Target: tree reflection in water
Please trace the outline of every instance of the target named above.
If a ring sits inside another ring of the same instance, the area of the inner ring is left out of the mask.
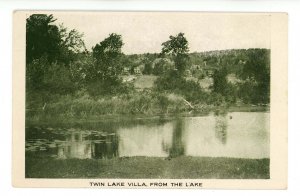
[[[169,156],[170,158],[174,157],[178,157],[179,156],[184,155],[185,150],[184,147],[183,136],[184,122],[182,118],[177,118],[175,122],[175,126],[173,130],[172,141],[171,147],[169,149]]]
[[[108,134],[104,140],[97,141],[93,141],[92,152],[92,158],[101,159],[110,159],[116,157],[118,157],[118,137],[114,134]]]
[[[221,143],[225,145],[227,141],[227,128],[228,124],[227,113],[223,112],[220,112],[218,111],[214,113],[215,119],[215,136]]]
[[[87,140],[83,132],[74,132],[72,133],[66,137],[66,141],[57,144],[57,158],[69,158],[88,159],[92,158],[101,159],[108,159],[119,156],[118,155],[118,139],[115,133],[108,134],[104,134],[100,136],[98,136],[98,140]]]
[[[132,157],[136,156],[159,157],[164,157],[191,156],[253,158],[269,158],[269,152],[269,113],[257,112],[228,113],[217,112],[214,114],[210,114],[206,116],[173,118],[161,123],[137,123],[129,126],[125,123],[119,125],[109,126],[99,126],[98,124],[91,128],[56,128],[30,127],[26,128],[26,142],[25,146],[26,154],[32,156],[45,156],[64,159],[66,158],[87,159],[108,159],[116,157]]]
[[[91,142],[84,139],[83,133],[79,132],[74,132],[69,135],[67,135],[66,140],[64,142],[57,144],[57,157],[60,158],[73,158],[86,159],[91,158]]]

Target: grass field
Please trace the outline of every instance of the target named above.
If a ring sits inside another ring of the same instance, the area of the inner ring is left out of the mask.
[[[123,76],[123,79],[126,80],[133,81],[134,87],[137,89],[141,89],[141,90],[153,87],[154,83],[158,76],[150,75],[143,75],[135,76],[129,75],[131,76]],[[198,81],[199,80],[193,77],[189,77],[186,79],[191,80],[192,80],[196,82],[199,82],[199,84],[203,89],[208,90],[210,86],[214,85],[213,84],[213,82],[212,78],[207,77]]]
[[[99,160],[93,159],[68,159],[64,160],[45,158],[37,158],[26,156],[26,170],[25,174],[27,178],[127,178],[132,179],[136,178],[169,179],[235,179],[269,179],[269,159],[248,159],[226,158],[192,157],[187,157],[183,156],[170,159],[166,158],[152,157],[126,157],[120,158]]]
[[[134,82],[134,87],[138,89],[141,89],[152,88],[156,79],[157,79],[157,76],[149,75],[139,75],[141,76],[137,76],[137,78]]]

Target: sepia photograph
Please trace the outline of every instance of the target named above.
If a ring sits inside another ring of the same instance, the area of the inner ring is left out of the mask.
[[[15,62],[15,70],[22,79],[13,81],[23,88],[17,93],[24,93],[20,97],[23,101],[15,108],[24,108],[14,113],[22,121],[14,131],[14,142],[19,156],[23,156],[24,160],[14,164],[23,171],[17,174],[24,180],[87,179],[86,187],[136,187],[201,188],[205,179],[224,180],[260,180],[265,182],[272,181],[272,162],[279,157],[273,159],[271,151],[281,144],[284,151],[286,143],[275,143],[271,136],[278,137],[272,128],[271,117],[276,124],[276,107],[276,99],[272,103],[272,89],[271,74],[276,63],[272,58],[274,42],[274,16],[280,18],[286,24],[286,14],[262,13],[210,13],[188,12],[99,12],[17,11],[14,21],[21,21],[17,26],[23,33],[14,29],[15,35],[19,40],[15,50],[19,58]],[[285,36],[286,30],[283,26],[283,33],[278,32],[277,36]],[[280,157],[284,160],[281,167],[285,167],[285,157]],[[282,129],[283,137],[288,130]],[[288,66],[281,63],[283,70]],[[282,175],[284,183],[286,173]]]

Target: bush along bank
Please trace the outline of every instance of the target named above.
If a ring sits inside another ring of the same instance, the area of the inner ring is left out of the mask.
[[[203,90],[197,82],[187,80],[183,77],[173,78],[171,74],[166,76],[160,77],[155,81],[153,88],[149,89],[139,90],[129,87],[124,87],[122,91],[117,90],[112,94],[102,94],[96,95],[88,90],[79,90],[73,93],[63,94],[51,93],[48,91],[41,91],[29,92],[26,98],[26,120],[35,121],[56,119],[56,120],[81,119],[91,119],[101,117],[112,116],[137,115],[142,116],[171,115],[190,115],[202,113],[206,113],[217,110],[226,110],[232,108],[239,110],[254,111],[253,105],[246,104],[236,99],[231,99],[234,93],[230,93],[223,95],[213,90],[209,91]],[[259,107],[260,111],[268,107],[264,105]]]
[[[46,101],[32,97],[26,102],[31,109],[26,109],[26,119],[31,120],[37,120],[57,118],[58,119],[82,119],[94,117],[114,115],[144,115],[149,116],[166,114],[164,115],[173,115],[182,113],[203,112],[207,112],[217,107],[215,105],[202,102],[192,102],[188,100],[183,96],[175,93],[160,92],[149,90],[145,90],[143,91],[113,96],[92,97],[85,93],[80,93],[76,95],[56,95]],[[217,105],[225,107],[225,102]]]

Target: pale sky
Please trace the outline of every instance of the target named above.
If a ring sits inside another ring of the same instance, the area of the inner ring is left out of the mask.
[[[162,43],[168,40],[170,35],[175,35],[180,32],[184,32],[189,44],[190,52],[198,51],[197,52],[214,50],[252,48],[270,48],[270,27],[270,16],[267,14],[235,14],[225,13],[221,14],[213,13],[205,13],[187,12],[183,13],[169,12],[100,12],[56,12],[52,15],[59,20],[55,23],[63,23],[69,30],[73,28],[84,33],[84,40],[89,51],[93,46],[106,38],[111,33],[121,34],[123,39],[124,45],[122,51],[126,54],[134,54],[160,52]]]

